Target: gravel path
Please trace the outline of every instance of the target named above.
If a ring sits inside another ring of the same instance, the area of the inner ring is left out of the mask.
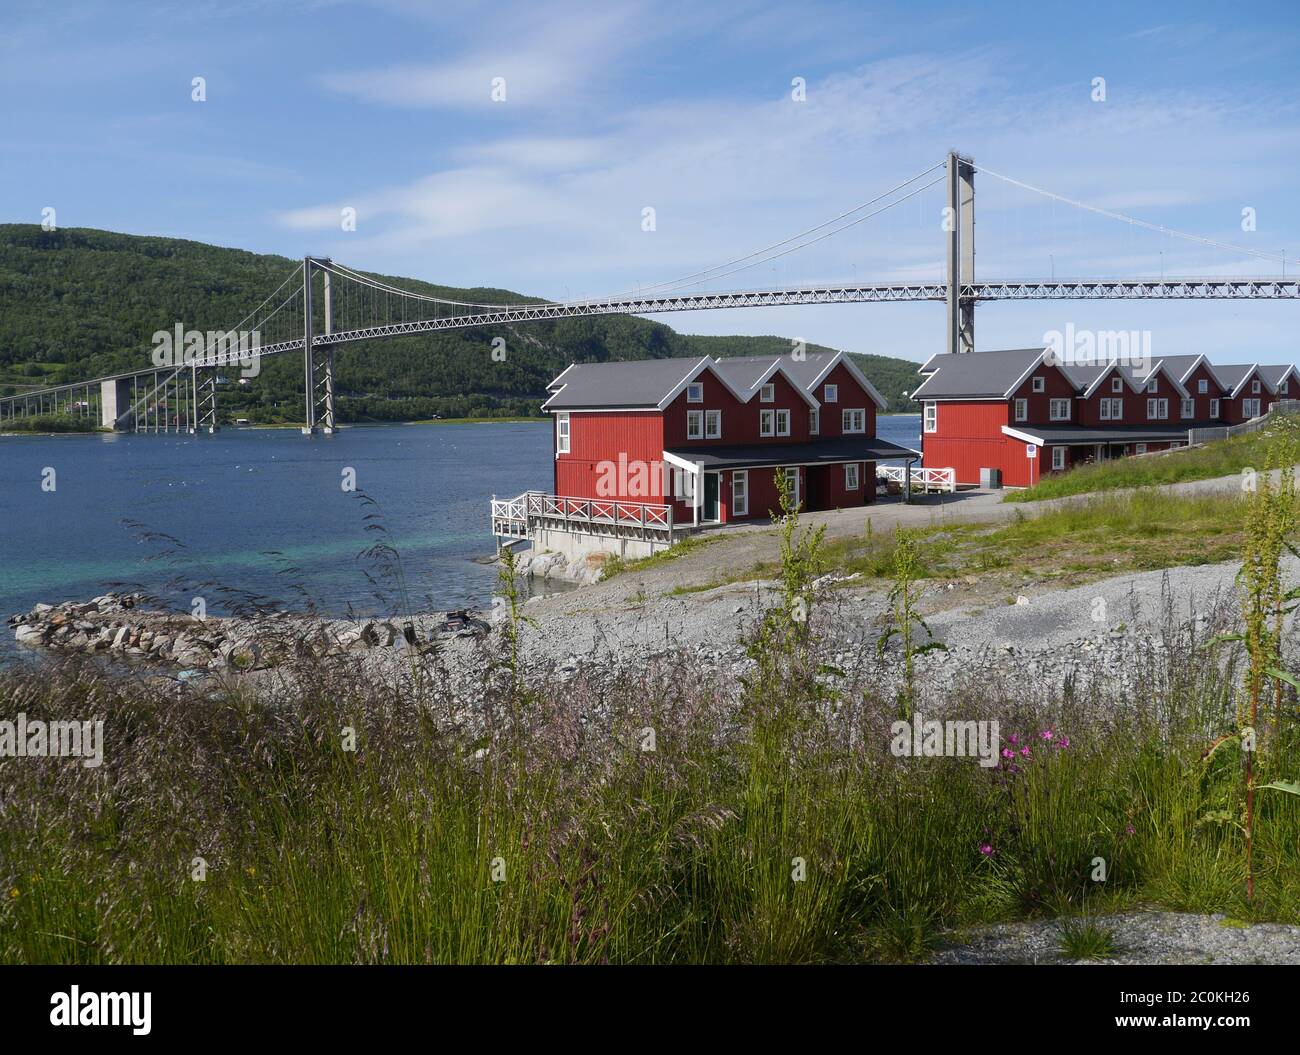
[[[1300,927],[1280,924],[1243,925],[1220,914],[1204,915],[1163,912],[1133,912],[1096,917],[1094,923],[1114,935],[1115,955],[1098,960],[1081,961],[1066,959],[1061,951],[1061,922],[1052,920],[999,924],[969,930],[931,956],[931,964],[1065,964],[1081,962],[1140,965],[1169,964],[1300,964]]]

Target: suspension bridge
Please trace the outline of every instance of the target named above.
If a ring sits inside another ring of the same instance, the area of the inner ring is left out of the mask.
[[[170,360],[158,365],[155,346],[143,353],[151,364],[138,370],[36,389],[0,398],[0,427],[24,416],[56,414],[80,416],[107,428],[140,432],[215,432],[218,427],[218,387],[224,373],[269,356],[302,355],[304,391],[304,433],[332,433],[336,427],[335,356],[341,347],[384,338],[596,315],[647,315],[714,309],[885,302],[939,302],[945,306],[947,352],[974,352],[975,306],[981,302],[1060,300],[1300,300],[1300,279],[1286,277],[1287,258],[1186,233],[1067,198],[978,166],[971,159],[953,152],[947,158],[874,198],[794,236],[700,272],[610,296],[561,301],[479,303],[442,298],[399,287],[326,258],[305,257],[270,295],[228,330],[205,331],[195,344],[183,346],[180,332]],[[1281,275],[1064,279],[1023,278],[977,281],[975,277],[975,172],[1063,205],[1245,258],[1281,263]],[[936,185],[944,184],[945,276],[935,281],[793,285],[716,291],[698,288],[811,247],[897,207]]]

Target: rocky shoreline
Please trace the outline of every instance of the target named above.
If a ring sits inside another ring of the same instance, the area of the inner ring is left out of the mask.
[[[269,613],[252,618],[201,617],[147,608],[145,595],[108,593],[84,602],[35,605],[30,611],[7,619],[18,645],[65,654],[93,655],[201,670],[258,670],[274,666],[282,657],[305,650],[322,656],[385,649],[418,653],[448,639],[483,636],[490,629],[488,622],[468,610],[434,614],[397,622],[378,619],[354,620],[313,619],[286,612]]]

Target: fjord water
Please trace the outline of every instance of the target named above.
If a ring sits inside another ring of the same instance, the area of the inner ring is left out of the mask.
[[[377,598],[365,572],[375,568],[357,556],[381,537],[366,528],[366,514],[381,513],[387,541],[398,551],[410,605],[417,612],[488,604],[496,581],[494,567],[474,561],[494,551],[488,523],[489,498],[553,487],[549,423],[406,425],[347,428],[332,436],[305,437],[293,429],[226,429],[213,436],[110,434],[0,437],[0,616],[28,610],[35,603],[90,598],[117,584],[165,595],[164,585],[180,574],[192,582],[214,581],[301,608],[307,598],[330,614],[390,614],[400,611],[398,597]],[[919,444],[919,417],[881,417],[880,436],[911,447]],[[355,469],[357,494],[342,490],[343,473]],[[41,490],[46,469],[54,469],[54,491]],[[211,611],[221,611],[220,598],[206,598]],[[364,505],[360,492],[375,500],[377,508]],[[183,591],[171,598],[189,608]],[[146,537],[152,531],[175,541]]]

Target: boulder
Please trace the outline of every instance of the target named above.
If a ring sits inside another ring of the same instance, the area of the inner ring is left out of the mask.
[[[29,646],[38,646],[44,644],[44,635],[40,628],[33,626],[19,626],[15,632],[15,638],[17,643]]]

